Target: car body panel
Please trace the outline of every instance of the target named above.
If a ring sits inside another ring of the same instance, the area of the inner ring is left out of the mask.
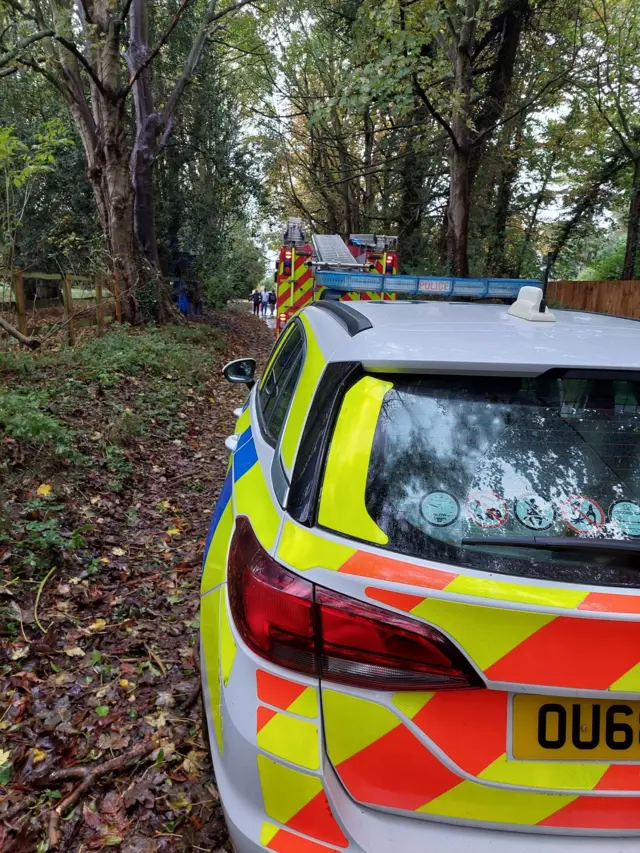
[[[396,845],[405,853],[429,849],[501,853],[517,844],[521,853],[555,853],[559,851],[628,851],[640,832],[640,764],[611,764],[606,761],[517,761],[509,754],[513,694],[640,699],[640,591],[508,576],[385,552],[386,536],[367,513],[364,492],[373,432],[390,380],[364,375],[345,395],[328,453],[316,527],[302,526],[285,512],[271,479],[276,464],[290,477],[316,389],[329,361],[361,361],[379,345],[385,354],[371,361],[404,370],[412,363],[401,355],[419,334],[423,349],[442,345],[425,338],[424,329],[402,331],[402,346],[389,347],[373,329],[350,339],[328,313],[311,307],[298,316],[306,337],[304,362],[280,439],[273,445],[261,435],[255,388],[235,428],[239,437],[208,533],[203,572],[201,621],[204,695],[216,774],[237,853],[269,849],[289,853],[348,850],[354,853],[381,853]],[[320,585],[395,613],[407,614],[438,629],[462,651],[489,688],[469,691],[389,692],[342,687],[292,673],[259,658],[242,642],[230,616],[226,586],[226,560],[237,516],[247,516],[261,545],[283,566]],[[521,352],[519,369],[561,364],[559,344],[550,336],[527,361]],[[598,348],[599,368],[622,365],[605,324],[592,326],[605,351]],[[640,342],[625,366],[640,365]],[[397,336],[390,326],[379,329],[379,335]]]

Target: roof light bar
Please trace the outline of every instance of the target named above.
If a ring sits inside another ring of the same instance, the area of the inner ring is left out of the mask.
[[[460,278],[392,275],[388,275],[317,270],[315,274],[315,287],[324,287],[337,291],[348,292],[369,291],[410,295],[459,296],[482,298],[507,298],[516,299],[521,288],[525,286],[542,288],[542,281],[523,279],[484,278]]]

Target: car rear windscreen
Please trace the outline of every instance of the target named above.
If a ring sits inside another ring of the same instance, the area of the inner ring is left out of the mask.
[[[640,586],[640,382],[610,378],[564,378],[552,374],[538,378],[482,377],[389,377],[393,384],[383,400],[374,438],[365,496],[368,513],[389,537],[387,548],[399,553],[488,571],[575,582]],[[544,537],[625,540],[638,545],[638,551],[552,549],[544,546]],[[536,537],[543,547],[497,546],[498,539]],[[472,545],[462,543],[468,539],[480,540]]]

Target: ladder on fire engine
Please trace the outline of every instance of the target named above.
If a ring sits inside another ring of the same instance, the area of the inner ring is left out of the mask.
[[[301,218],[297,217],[290,217],[287,221],[283,239],[284,244],[294,246],[303,245],[306,241]]]
[[[351,270],[355,269],[362,270],[362,265],[355,259],[342,239],[339,235],[317,235],[315,233],[312,237],[312,242],[315,258],[315,266],[319,269],[346,269]]]
[[[398,236],[367,234],[350,234],[349,239],[351,243],[364,248],[382,252],[392,249],[396,249],[398,242]]]

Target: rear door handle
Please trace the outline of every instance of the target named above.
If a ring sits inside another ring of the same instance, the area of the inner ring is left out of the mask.
[[[239,438],[239,434],[233,434],[228,436],[225,440],[225,445],[226,449],[230,452],[234,452],[237,446]]]

